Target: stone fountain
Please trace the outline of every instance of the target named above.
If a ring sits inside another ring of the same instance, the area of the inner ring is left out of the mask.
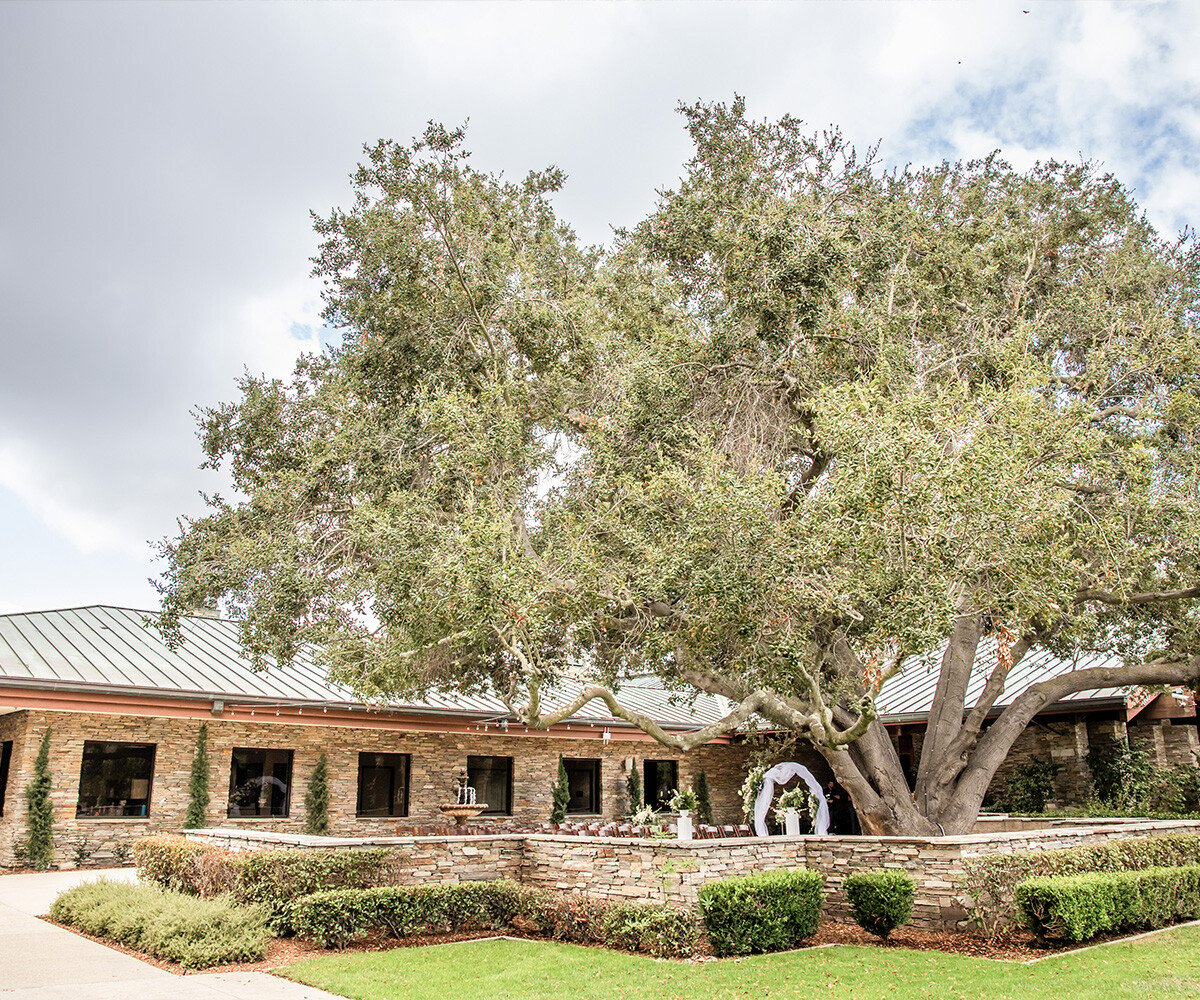
[[[465,826],[467,820],[475,817],[488,808],[487,803],[476,803],[476,790],[468,785],[468,775],[467,770],[464,766],[459,772],[457,788],[457,798],[455,804],[446,804],[439,806],[440,812],[453,819],[456,828],[461,828]]]

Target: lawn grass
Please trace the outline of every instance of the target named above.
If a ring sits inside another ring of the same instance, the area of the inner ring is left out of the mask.
[[[357,1000],[522,1000],[564,997],[581,1000],[778,1000],[820,997],[824,1000],[928,1000],[935,997],[998,1000],[1158,998],[1200,998],[1200,927],[1183,927],[1131,943],[1117,943],[1079,953],[1056,956],[1032,965],[894,948],[842,946],[695,964],[661,961],[594,948],[540,941],[485,941],[365,953],[332,954],[300,962],[279,970],[283,976]]]

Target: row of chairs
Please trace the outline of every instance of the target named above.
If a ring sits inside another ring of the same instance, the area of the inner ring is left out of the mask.
[[[543,823],[541,828],[543,832],[582,836],[625,837],[633,838],[651,836],[656,832],[655,828],[642,827],[627,823],[607,822],[575,823],[568,822],[561,824]],[[695,824],[693,836],[697,839],[714,839],[730,837],[749,837],[753,835],[752,827],[744,824],[732,825],[719,825]],[[676,821],[668,821],[666,830],[673,835],[678,831]]]
[[[535,827],[471,822],[463,829],[449,824],[427,825],[402,825],[396,827],[395,836],[439,836],[458,834],[485,836],[522,833],[550,833],[579,836],[622,837],[635,838],[652,836],[657,832],[656,828],[636,826],[627,822],[599,822],[578,823],[569,821],[562,824],[544,822]],[[715,839],[753,836],[753,829],[747,824],[723,825],[695,824],[693,836],[697,839]],[[672,835],[677,834],[677,824],[670,820],[665,828]]]

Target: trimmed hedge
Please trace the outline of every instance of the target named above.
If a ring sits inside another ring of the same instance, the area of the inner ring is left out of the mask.
[[[515,929],[577,943],[600,943],[627,950],[644,952],[659,957],[683,957],[696,953],[700,929],[692,912],[658,904],[606,903],[583,895],[550,893],[503,880],[420,886],[397,886],[325,891],[305,896],[293,902],[290,921],[297,934],[329,948],[343,947],[378,931],[393,937],[460,931]]]
[[[231,898],[204,899],[151,886],[100,881],[80,885],[60,895],[51,906],[50,915],[55,921],[193,970],[237,962],[259,961],[265,957],[270,936],[260,909],[235,904]]]
[[[141,838],[133,843],[133,856],[140,880],[157,884],[170,890],[206,897],[233,892],[237,885],[241,856],[211,845],[191,841],[179,836],[153,835]]]
[[[260,905],[266,911],[268,928],[283,937],[293,933],[291,918],[293,902],[303,896],[324,890],[365,888],[390,883],[395,879],[392,869],[392,851],[382,848],[363,850],[322,849],[257,851],[242,855],[235,894],[239,901]]]
[[[390,886],[322,891],[301,897],[291,905],[290,923],[296,933],[328,947],[341,947],[376,930],[383,930],[397,939],[417,933],[443,933],[466,930],[501,929],[510,926],[516,915],[533,911],[529,891],[510,880],[417,886]]]
[[[963,885],[972,899],[971,919],[985,934],[995,935],[1021,919],[1015,900],[1016,885],[1031,878],[1081,874],[1104,871],[1129,871],[1157,867],[1178,867],[1200,864],[1200,834],[1170,834],[1110,841],[1092,845],[1037,852],[987,855],[967,860],[964,865]]]
[[[843,879],[843,888],[857,923],[864,929],[885,941],[892,930],[911,919],[915,893],[915,881],[907,872],[879,870],[855,873]]]
[[[1200,917],[1200,865],[1182,867],[1152,868],[1138,871],[1089,873],[1081,875],[1034,878],[1021,883],[1016,890],[1016,901],[1028,925],[1039,938],[1060,937],[1073,942],[1084,941],[1103,933],[1162,927],[1175,922]]]
[[[796,947],[816,932],[820,919],[823,883],[820,873],[805,869],[771,872],[710,882],[699,889],[699,906],[710,941],[716,954],[724,956],[779,951]]]
[[[394,882],[392,851],[382,848],[364,850],[324,849],[260,851],[237,853],[174,836],[149,836],[136,841],[133,848],[139,878],[172,890],[207,897],[231,892],[238,901],[263,907],[269,926],[277,936],[292,934],[290,916],[292,901],[313,892],[343,888],[361,888]]]

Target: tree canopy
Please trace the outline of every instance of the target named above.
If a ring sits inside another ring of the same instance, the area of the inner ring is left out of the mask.
[[[1162,238],[1115,179],[1091,163],[1045,163],[1020,173],[999,158],[889,170],[833,132],[810,133],[799,120],[754,121],[737,102],[681,107],[696,152],[649,217],[602,248],[583,248],[550,203],[565,177],[553,167],[515,182],[473,168],[461,132],[434,125],[409,146],[387,140],[367,149],[351,208],[316,217],[327,322],[345,331],[341,347],[301,359],[291,382],[244,377],[238,401],[200,413],[207,465],[228,465],[236,491],[165,544],[163,627],[171,634],[180,614],[218,598],[239,621],[249,655],[288,662],[303,642],[320,649],[333,676],[370,695],[440,688],[495,691],[527,725],[548,726],[594,697],[668,745],[686,748],[757,716],[811,740],[849,792],[867,830],[894,833],[969,830],[994,771],[1034,714],[1070,692],[1117,684],[1184,683],[1200,676],[1200,434],[1200,339],[1197,335],[1198,252],[1193,237]],[[879,687],[910,655],[945,648],[916,785],[910,789],[873,705]],[[621,680],[649,673],[670,687],[729,697],[730,717],[696,734],[670,734],[621,705]],[[1120,650],[1126,668],[1077,670],[1029,689],[985,727],[1009,670],[1033,647]],[[966,705],[967,679],[983,636],[998,637],[1000,654],[980,700]],[[586,683],[580,699],[546,713],[539,696],[566,676]]]

